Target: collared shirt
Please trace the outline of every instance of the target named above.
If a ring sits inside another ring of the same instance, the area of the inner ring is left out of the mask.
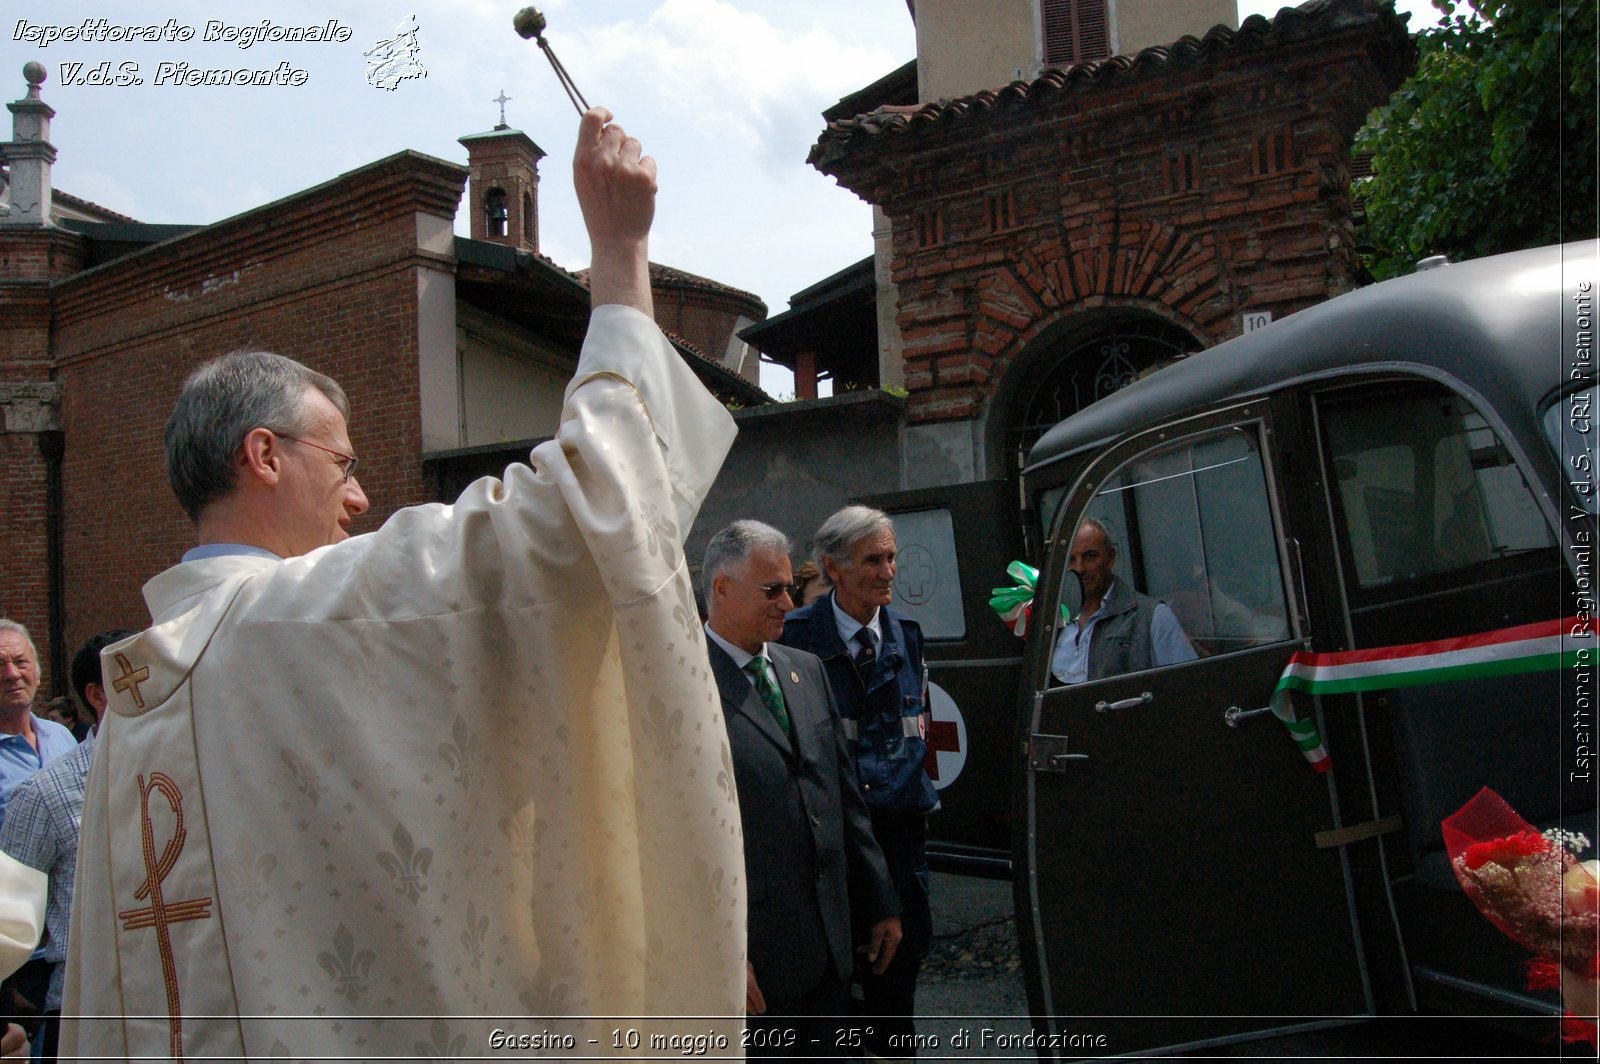
[[[1063,684],[1074,684],[1087,682],[1089,655],[1094,629],[1105,612],[1106,603],[1112,596],[1113,581],[1094,614],[1079,618],[1079,624],[1069,623],[1065,626],[1052,659],[1052,672]],[[1157,602],[1151,616],[1151,638],[1155,667],[1161,667],[1195,659],[1196,655],[1173,611],[1164,603]]]
[[[229,543],[214,543],[196,546],[185,552],[181,560],[187,562],[231,555],[261,556],[275,560],[283,560],[280,556],[264,548],[247,544]]]
[[[9,797],[16,786],[48,764],[72,751],[78,744],[70,729],[58,723],[32,715],[32,724],[38,743],[37,750],[21,732],[13,734],[0,734],[0,824],[3,824]]]
[[[53,966],[45,1009],[61,1009],[64,984],[66,947],[74,887],[80,820],[86,780],[96,739],[93,732],[81,745],[15,787],[6,820],[0,827],[0,850],[18,861],[48,875],[48,889],[45,920],[46,934],[40,955]]]
[[[874,638],[874,647],[882,647],[883,635],[881,625],[882,610],[875,608],[869,622],[864,625],[842,610],[838,604],[836,594],[830,592],[828,598],[836,625],[841,639],[853,657],[859,652],[860,646],[859,642],[852,642],[862,628],[870,629]]]
[[[754,689],[755,680],[746,667],[751,660],[758,656],[765,657],[770,663],[771,659],[767,652],[766,644],[763,643],[758,654],[753,654],[729,642],[713,630],[708,623],[704,626],[707,635],[717,643],[730,657]]]

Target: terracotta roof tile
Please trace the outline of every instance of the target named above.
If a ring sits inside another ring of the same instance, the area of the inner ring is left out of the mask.
[[[1283,7],[1271,21],[1257,14],[1247,18],[1237,30],[1218,24],[1198,39],[1188,35],[1168,45],[1149,47],[1132,56],[1119,55],[1067,67],[1048,69],[1031,82],[1019,80],[993,90],[984,90],[961,98],[943,99],[916,106],[886,105],[868,113],[829,123],[809,153],[808,163],[829,174],[864,138],[914,136],[940,126],[971,119],[1000,109],[1042,105],[1062,94],[1087,91],[1099,87],[1211,63],[1228,54],[1263,51],[1324,35],[1334,30],[1379,20],[1403,26],[1405,18],[1371,0],[1312,0],[1298,7]]]
[[[649,264],[650,276],[653,283],[693,288],[734,296],[765,305],[758,295],[744,290],[676,268],[652,262]]]
[[[726,367],[676,332],[663,329],[663,333],[671,343],[682,351],[706,364],[722,382],[725,387],[749,400],[758,403],[769,403],[774,400],[758,385],[752,384]]]

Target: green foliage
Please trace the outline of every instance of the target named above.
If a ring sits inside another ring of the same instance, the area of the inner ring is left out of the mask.
[[[1418,34],[1418,69],[1384,107],[1374,110],[1356,141],[1356,151],[1372,151],[1374,176],[1359,182],[1356,191],[1367,201],[1364,241],[1374,249],[1368,265],[1379,279],[1411,271],[1419,258],[1443,252],[1456,260],[1597,235],[1596,186],[1596,0],[1432,0],[1446,16],[1444,24]]]

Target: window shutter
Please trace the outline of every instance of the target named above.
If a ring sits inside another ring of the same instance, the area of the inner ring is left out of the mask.
[[[1068,65],[1073,61],[1072,20],[1071,14],[1072,0],[1041,0],[1046,67],[1054,67]]]
[[[1108,18],[1106,0],[1041,0],[1046,67],[1064,66],[1106,58],[1110,55]]]
[[[1076,14],[1077,62],[1086,62],[1108,58],[1110,54],[1108,20],[1105,0],[1074,0],[1073,6]]]

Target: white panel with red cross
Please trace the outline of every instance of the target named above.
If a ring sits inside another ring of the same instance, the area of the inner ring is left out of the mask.
[[[927,751],[924,767],[937,789],[942,789],[952,783],[961,773],[966,759],[967,735],[964,719],[957,705],[948,692],[935,683],[929,683],[932,718],[926,734]]]

